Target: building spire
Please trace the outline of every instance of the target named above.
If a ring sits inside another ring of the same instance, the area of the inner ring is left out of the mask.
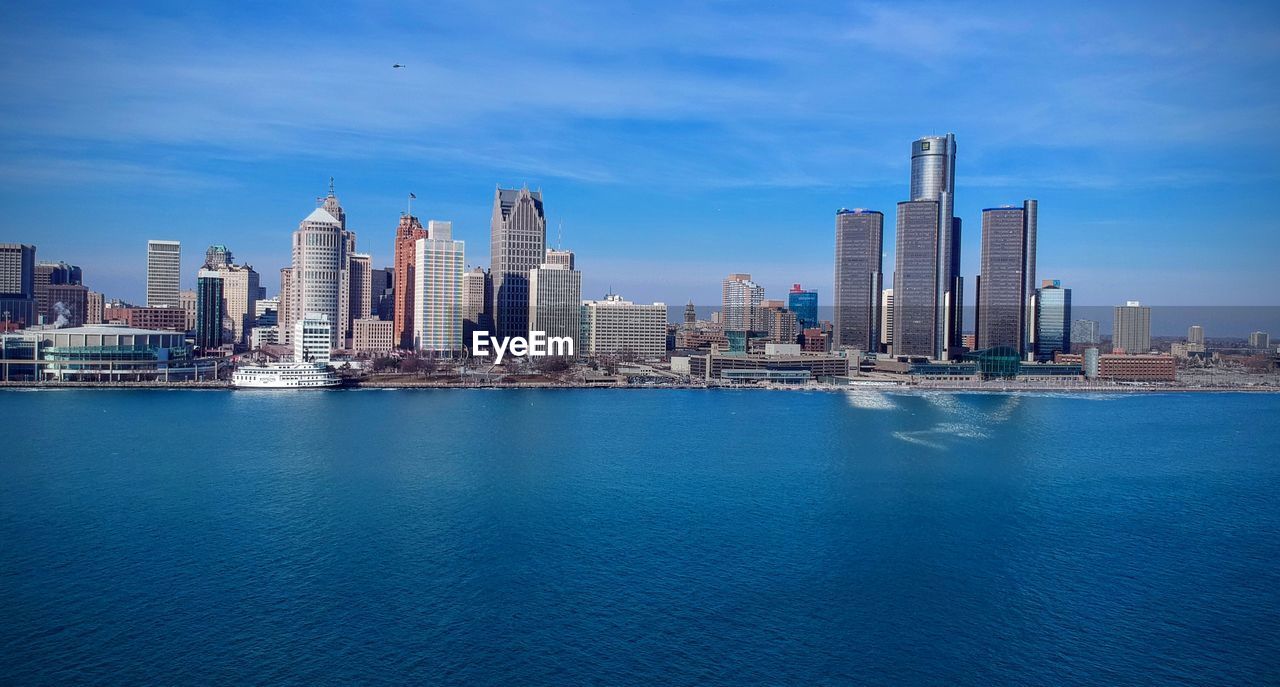
[[[329,190],[328,197],[335,197],[334,182],[334,178],[335,177],[331,176],[329,182]]]

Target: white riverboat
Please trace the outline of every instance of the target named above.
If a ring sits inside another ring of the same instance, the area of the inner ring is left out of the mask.
[[[233,385],[237,388],[260,388],[271,389],[294,388],[324,388],[337,387],[341,382],[336,372],[327,363],[303,362],[289,362],[243,365],[234,372],[232,377]]]

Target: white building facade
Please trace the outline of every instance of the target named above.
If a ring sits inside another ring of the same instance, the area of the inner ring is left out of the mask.
[[[584,300],[581,306],[581,324],[580,343],[582,347],[581,354],[590,356],[629,354],[645,359],[661,358],[666,352],[667,309],[664,303],[643,304],[633,303],[617,295],[609,295],[604,300]]]
[[[147,275],[146,294],[148,307],[169,307],[178,308],[182,306],[180,294],[181,255],[180,242],[165,240],[149,240],[147,244]]]
[[[414,343],[417,350],[449,356],[461,354],[463,347],[463,277],[465,269],[465,242],[452,240],[451,223],[433,220],[428,223],[428,238],[418,239],[415,244]]]
[[[295,323],[293,341],[295,362],[319,362],[326,363],[330,362],[331,356],[333,331],[332,320],[326,313],[307,313]]]

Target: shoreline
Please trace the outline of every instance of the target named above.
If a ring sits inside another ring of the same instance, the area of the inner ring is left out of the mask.
[[[698,390],[822,392],[949,393],[979,393],[1002,394],[1037,393],[1087,394],[1208,393],[1280,393],[1280,386],[1179,386],[1082,385],[1076,386],[1000,384],[996,385],[922,384],[879,382],[843,384],[777,385],[697,385],[693,384],[633,385],[597,385],[550,383],[484,384],[465,385],[427,382],[383,382],[346,384],[336,387],[316,389],[255,389],[234,387],[229,381],[173,382],[21,382],[0,382],[0,390],[50,390],[73,389],[118,390],[191,390],[261,392],[300,392],[368,390],[523,390],[532,389],[567,390]]]

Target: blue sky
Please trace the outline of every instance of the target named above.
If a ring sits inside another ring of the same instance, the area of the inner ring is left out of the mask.
[[[0,29],[0,240],[36,243],[39,259],[80,263],[90,286],[116,297],[142,301],[146,238],[179,239],[184,245],[184,281],[192,282],[206,245],[221,242],[258,269],[274,294],[293,231],[333,176],[361,250],[390,265],[392,234],[409,191],[421,218],[452,220],[472,264],[488,265],[488,218],[495,183],[543,189],[553,243],[562,224],[563,245],[578,252],[586,297],[611,289],[635,300],[719,302],[720,279],[729,272],[750,272],[779,298],[793,281],[818,288],[829,304],[835,210],[864,206],[886,212],[886,272],[892,272],[893,210],[907,192],[910,141],[924,134],[958,134],[957,212],[965,222],[963,273],[970,282],[978,270],[980,209],[1036,197],[1040,202],[1039,274],[1074,288],[1076,303],[1107,304],[1134,298],[1162,305],[1280,305],[1275,276],[1280,255],[1280,133],[1280,5],[1236,4],[834,3],[537,3],[242,3],[26,3],[9,6]]]

